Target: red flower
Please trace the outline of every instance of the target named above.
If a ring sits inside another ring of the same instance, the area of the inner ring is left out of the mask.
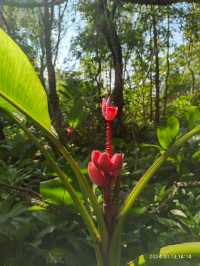
[[[88,167],[88,172],[92,182],[101,187],[105,187],[108,183],[109,179],[108,178],[116,177],[120,175],[122,167],[123,161],[123,154],[119,153],[114,154],[110,159],[109,153],[105,152],[101,153],[100,151],[94,150],[92,153],[91,158],[91,162],[89,162]]]
[[[106,179],[104,174],[103,171],[102,171],[98,168],[96,166],[93,162],[89,162],[88,167],[88,172],[92,182],[96,184],[97,186],[104,187],[106,184]]]
[[[97,160],[98,166],[99,167],[106,173],[109,173],[112,167],[112,166],[109,155],[107,154],[109,153],[103,152],[99,157],[98,162]]]
[[[102,113],[106,121],[113,121],[115,118],[118,112],[118,107],[114,106],[111,105],[110,101],[110,97],[106,98],[108,99],[103,99],[102,102],[102,106],[101,104],[102,109]]]
[[[71,138],[73,133],[73,129],[69,127],[66,129],[67,137],[70,138]]]
[[[100,151],[96,150],[93,151],[91,157],[91,162],[89,162],[88,167],[88,171],[91,181],[97,185],[101,187],[105,187],[108,186],[109,188],[111,178],[115,178],[119,176],[121,172],[123,161],[123,154],[119,153],[112,155],[112,145],[111,141],[112,133],[111,131],[112,127],[112,122],[115,118],[118,112],[118,107],[114,106],[112,106],[110,101],[110,97],[106,98],[108,99],[103,99],[101,104],[103,117],[105,118],[106,122],[106,151],[102,153]]]
[[[113,155],[111,159],[112,169],[112,175],[116,177],[120,175],[122,167],[124,156],[122,153],[117,153]]]

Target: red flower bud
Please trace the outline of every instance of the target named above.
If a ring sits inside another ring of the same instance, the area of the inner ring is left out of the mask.
[[[97,168],[93,162],[89,162],[88,167],[88,171],[91,181],[94,183],[98,186],[102,187],[106,186],[106,179],[104,174],[101,170]]]
[[[115,176],[115,177],[120,175],[122,167],[124,156],[122,153],[117,153],[113,155],[111,159],[112,167],[112,175]]]
[[[110,170],[112,166],[110,161],[110,157],[109,157],[108,153],[105,152],[101,154],[98,159],[98,165],[103,171],[108,173]]]
[[[92,153],[91,158],[91,162],[89,162],[88,167],[88,171],[91,181],[97,185],[101,187],[105,187],[108,184],[109,178],[116,177],[120,175],[122,167],[124,155],[120,153],[117,153],[112,156],[112,158],[110,158],[109,154],[106,152],[101,153],[100,151],[96,150],[95,149]]]
[[[98,160],[101,154],[101,152],[97,150],[93,150],[95,151],[92,151],[91,157],[91,161],[94,162],[95,165],[98,166]]]
[[[106,121],[113,121],[115,118],[118,112],[118,107],[114,106],[111,105],[110,101],[110,97],[106,99],[103,99],[102,102],[102,113]]]
[[[67,135],[67,137],[70,138],[71,138],[71,137],[73,133],[73,129],[69,127],[66,129]]]

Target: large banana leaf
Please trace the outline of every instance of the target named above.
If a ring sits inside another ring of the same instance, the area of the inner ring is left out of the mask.
[[[20,48],[15,43],[4,31],[0,29],[0,106],[1,106],[12,112],[20,111],[27,116],[33,120],[39,125],[49,131],[51,127],[50,119],[48,111],[48,103],[46,94],[44,89],[31,64],[26,56]]]

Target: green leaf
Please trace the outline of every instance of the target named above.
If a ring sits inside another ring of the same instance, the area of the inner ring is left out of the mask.
[[[178,216],[182,218],[187,218],[187,217],[183,211],[178,209],[173,209],[170,211],[173,215]]]
[[[170,245],[162,248],[160,250],[160,255],[183,255],[181,254],[187,255],[191,255],[193,257],[200,256],[200,242],[193,242],[189,243],[183,243],[174,245]]]
[[[50,119],[48,111],[48,106],[47,97],[44,88],[43,88],[39,79],[27,57],[19,47],[4,31],[0,29],[0,97],[0,106],[12,112],[17,112],[17,110],[26,115],[33,120],[38,124],[46,129],[50,132],[51,124]]]
[[[132,208],[129,215],[132,214],[135,216],[139,216],[143,214],[144,214],[147,209],[145,206],[141,207],[143,206],[140,206]]]
[[[179,122],[177,118],[173,116],[172,116],[168,118],[166,126],[163,126],[157,129],[157,136],[160,144],[162,148],[166,149],[172,144],[174,140],[177,136],[179,132],[180,128],[180,126]]]
[[[199,107],[195,106],[190,106],[187,111],[185,115],[189,128],[191,128],[199,124],[200,122],[200,112]]]
[[[3,223],[8,222],[9,219],[13,219],[13,218],[18,216],[25,212],[26,210],[26,208],[21,204],[16,204],[11,210],[1,213],[0,214],[0,224]]]
[[[195,154],[192,155],[192,159],[198,160],[199,162],[200,158],[200,150],[197,151],[193,153]]]
[[[147,266],[152,265],[159,265],[162,264],[162,261],[158,264],[158,262],[159,261],[150,259],[152,255],[153,254],[157,256],[157,258],[163,258],[165,262],[170,261],[170,259],[177,261],[177,259],[180,256],[182,263],[184,262],[184,257],[186,261],[189,257],[190,260],[196,257],[200,258],[200,242],[189,242],[187,243],[183,243],[172,245],[166,246],[160,249],[159,253],[154,252],[151,254],[142,255],[138,257],[135,261],[131,261],[131,266],[138,266],[142,265]],[[177,263],[177,265],[182,265],[179,263]],[[166,264],[164,263],[164,265],[168,265]]]
[[[59,178],[56,178],[46,181],[40,183],[40,192],[44,198],[46,200],[50,201],[55,204],[63,204],[72,205],[73,203],[71,197],[62,183]],[[79,198],[81,198],[81,194],[79,192]],[[78,191],[77,194],[78,196]]]

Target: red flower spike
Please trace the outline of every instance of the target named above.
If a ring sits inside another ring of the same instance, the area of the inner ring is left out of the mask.
[[[98,167],[98,160],[101,154],[101,152],[97,150],[93,150],[95,151],[92,151],[91,157],[91,161],[95,163],[94,164]]]
[[[109,155],[109,154],[105,152],[101,154],[98,159],[98,165],[104,172],[108,173],[112,167],[112,166]]]
[[[93,162],[89,162],[88,167],[88,171],[91,181],[96,184],[96,185],[101,187],[105,187],[107,183],[106,180],[104,173],[99,169],[97,168]]]
[[[102,111],[103,117],[104,117],[106,121],[113,121],[115,118],[118,112],[118,107],[114,106],[111,105],[110,101],[110,97],[106,98],[108,99],[103,99],[102,102]]]

